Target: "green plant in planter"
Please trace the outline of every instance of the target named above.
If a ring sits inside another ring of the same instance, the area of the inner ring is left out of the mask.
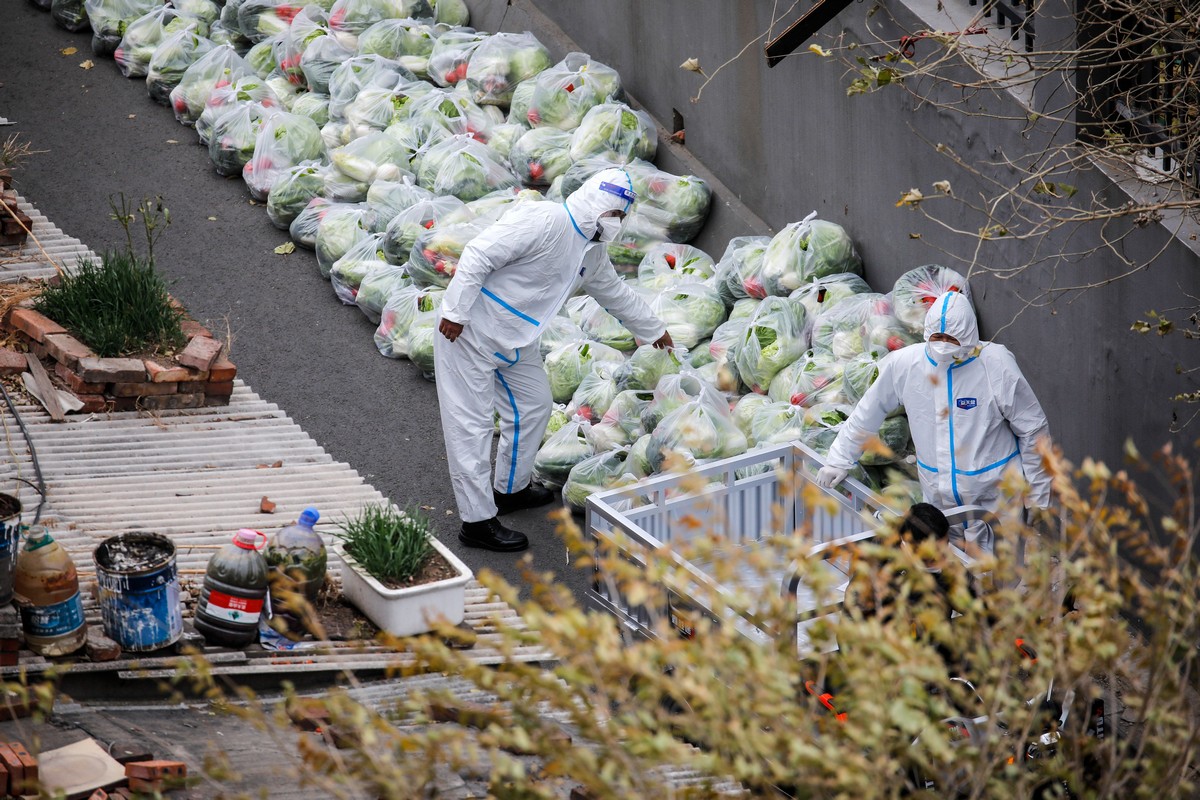
[[[369,573],[381,582],[406,583],[420,571],[426,560],[435,551],[430,541],[434,531],[428,517],[413,507],[401,510],[389,504],[372,504],[363,508],[358,515],[342,523],[340,532],[335,535],[342,540],[345,550]]]
[[[156,201],[145,200],[133,207],[121,196],[120,205],[112,201],[113,216],[126,231],[127,246],[125,252],[107,251],[98,264],[93,260],[81,261],[76,272],[63,276],[57,285],[46,287],[34,303],[37,310],[72,331],[99,356],[106,357],[137,353],[149,350],[168,352],[181,348],[187,341],[179,325],[185,314],[172,304],[165,279],[154,269],[153,246],[169,222],[169,213],[160,198]],[[144,257],[134,251],[130,226],[140,213],[148,249]]]

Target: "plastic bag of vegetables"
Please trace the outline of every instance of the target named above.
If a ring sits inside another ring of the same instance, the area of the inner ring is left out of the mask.
[[[555,489],[562,487],[566,482],[573,467],[580,462],[596,453],[590,438],[591,424],[584,418],[576,416],[563,426],[544,443],[535,456],[533,478],[548,488]]]
[[[727,408],[727,404],[721,394],[712,386],[701,379],[694,371],[689,370],[663,376],[653,391],[653,401],[642,411],[641,427],[648,432],[653,431],[664,417],[671,412],[694,400],[702,400],[709,405]]]
[[[509,153],[508,163],[521,183],[527,186],[547,186],[557,177],[565,173],[572,163],[569,153],[571,135],[554,127],[529,129],[512,146]]]
[[[588,111],[600,104],[620,100],[623,95],[619,74],[612,68],[594,60],[585,53],[573,52],[567,54],[563,60],[533,77],[534,87],[526,115],[529,124],[535,128],[546,126],[569,132],[577,128]]]
[[[356,244],[370,235],[371,219],[370,210],[363,204],[335,204],[324,210],[317,227],[315,242],[315,249],[319,271],[322,277],[329,278],[334,263],[344,255]]]
[[[154,101],[164,105],[169,104],[171,91],[179,84],[188,68],[201,59],[215,47],[211,41],[197,33],[194,28],[189,27],[168,36],[156,47],[147,67],[146,79],[148,94]],[[236,56],[231,49],[227,51]]]
[[[211,141],[212,131],[218,119],[235,106],[246,103],[256,103],[265,109],[279,109],[281,105],[272,89],[263,81],[255,76],[247,76],[235,80],[231,84],[215,87],[208,98],[204,109],[194,125],[201,143],[207,146]]]
[[[631,473],[639,478],[649,477],[656,471],[650,461],[649,449],[652,435],[647,433],[639,437],[630,448],[629,454],[626,462]]]
[[[648,447],[649,460],[655,472],[661,470],[672,453],[689,461],[724,458],[744,453],[748,447],[747,438],[733,422],[726,404],[697,399],[686,403],[666,415],[653,430]]]
[[[503,162],[508,162],[515,144],[529,129],[513,123],[502,123],[491,128],[487,143],[488,147],[492,150],[497,158]]]
[[[83,7],[92,30],[92,49],[95,56],[111,56],[120,45],[129,24],[155,10],[160,4],[155,0],[84,0]]]
[[[469,60],[474,51],[489,34],[467,30],[451,30],[441,35],[434,44],[429,56],[428,73],[430,80],[442,87],[450,87],[465,79]]]
[[[843,392],[848,402],[852,404],[856,404],[878,377],[880,359],[888,353],[887,349],[873,346],[865,351],[854,356],[845,364],[843,372]]]
[[[575,161],[598,156],[609,163],[629,163],[638,159],[652,162],[657,152],[657,129],[652,119],[646,112],[635,110],[620,102],[600,103],[589,109],[580,121],[572,136],[571,155]]]
[[[431,25],[413,18],[388,18],[376,22],[359,35],[357,50],[358,54],[376,54],[402,63],[419,77],[424,78],[428,60],[438,37],[438,31]],[[414,67],[419,63],[420,69]]]
[[[905,414],[896,414],[885,419],[876,434],[876,438],[883,447],[879,447],[876,443],[869,441],[859,459],[859,463],[865,466],[882,466],[900,462],[912,451],[909,424]]]
[[[315,244],[317,229],[321,219],[329,208],[335,204],[323,196],[318,196],[311,199],[301,212],[295,217],[289,226],[289,237],[297,245],[310,250],[315,249]]]
[[[370,234],[357,242],[343,255],[334,262],[329,275],[336,296],[346,305],[355,305],[359,287],[365,276],[374,269],[387,266],[380,249],[382,234]]]
[[[253,156],[258,130],[265,117],[278,111],[274,109],[269,109],[258,103],[247,102],[232,105],[217,119],[210,134],[208,147],[210,159],[217,173],[225,177],[240,175],[244,166]]]
[[[169,93],[170,102],[177,122],[189,126],[195,125],[215,90],[229,85],[242,78],[256,78],[251,68],[230,45],[215,46],[187,68],[177,84]]]
[[[740,398],[734,406],[731,412],[731,416],[735,424],[747,437],[750,447],[759,444],[753,434],[753,420],[758,411],[774,402],[769,397],[755,393],[749,393]]]
[[[767,296],[762,283],[762,258],[771,239],[762,235],[732,238],[716,267],[716,273],[714,281],[727,305],[746,298],[761,299]]]
[[[680,373],[683,367],[682,353],[686,358],[686,350],[657,348],[650,344],[644,344],[637,348],[629,358],[622,373],[625,387],[632,390],[654,390],[665,376]]]
[[[637,482],[637,477],[630,472],[627,466],[628,448],[598,453],[577,463],[570,471],[564,484],[562,494],[564,503],[574,512],[581,513],[585,510],[587,499],[591,494],[626,485],[631,485]]]
[[[799,440],[804,427],[804,409],[787,402],[768,402],[757,407],[750,421],[750,439],[759,445],[780,444]]]
[[[862,265],[849,236],[840,225],[815,218],[815,211],[802,221],[790,224],[774,236],[763,257],[762,280],[766,294],[786,296],[814,278],[820,278],[840,273],[862,273]]]
[[[290,0],[243,0],[238,9],[237,19],[240,30],[250,41],[256,44],[266,39],[285,34],[289,29],[292,18],[299,12],[301,7],[290,3]]]
[[[908,271],[898,278],[891,293],[894,313],[897,318],[911,333],[923,336],[925,314],[936,299],[947,291],[958,291],[971,301],[971,294],[968,280],[957,271],[937,265],[925,265]]]
[[[564,403],[570,401],[586,374],[590,373],[595,363],[610,362],[619,366],[624,360],[624,356],[617,350],[597,342],[583,341],[569,341],[552,350],[545,358],[545,367],[549,381],[552,396],[555,402]]]
[[[330,152],[330,160],[337,170],[352,179],[369,185],[377,180],[396,181],[406,175],[411,175],[407,169],[409,159],[407,151],[392,138],[381,131],[354,140]]]
[[[409,357],[409,337],[413,323],[419,313],[433,313],[440,307],[443,291],[439,289],[429,290],[411,285],[401,287],[393,291],[382,311],[380,321],[374,336],[374,341],[379,352],[386,357],[398,359]]]
[[[297,69],[304,85],[311,91],[324,94],[329,94],[333,75],[341,64],[353,56],[354,51],[346,47],[333,35],[323,35],[315,38],[308,42],[292,68]]]
[[[559,314],[551,319],[544,327],[538,341],[540,353],[545,358],[552,351],[561,345],[571,342],[577,342],[587,340],[586,335],[577,323],[569,317],[562,314]]]
[[[630,176],[637,196],[631,215],[647,215],[662,228],[667,238],[675,242],[687,242],[696,236],[707,218],[711,201],[711,190],[701,178],[689,175],[674,175],[658,169],[650,164],[639,160],[630,162],[625,168]],[[653,209],[659,214],[650,214]]]
[[[518,187],[519,182],[506,165],[497,161],[485,145],[467,136],[459,136],[434,145],[423,156],[417,169],[417,182],[437,195],[452,195],[466,201],[477,199],[498,189]]]
[[[463,27],[469,25],[470,20],[468,8],[464,0],[429,0],[434,10],[434,18],[437,23],[444,25]]]
[[[798,303],[793,303],[784,298],[768,297],[761,302],[757,311],[750,321],[738,347],[736,362],[740,378],[752,391],[765,394],[772,380],[779,371],[801,357],[808,347],[804,333],[804,308]]]
[[[383,245],[383,251],[388,262],[397,265],[406,264],[413,248],[420,235],[438,225],[448,214],[463,208],[464,204],[455,197],[434,197],[419,201],[393,217],[386,227]]]
[[[472,54],[468,63],[466,80],[476,102],[487,105],[495,105],[507,108],[517,84],[540,73],[552,64],[548,50],[530,32],[520,33],[496,33],[482,41]]]
[[[362,87],[356,96],[343,110],[352,139],[379,131],[385,131],[411,154],[423,138],[414,131],[413,141],[409,142],[395,135],[392,125],[412,118],[411,103],[433,89],[424,83],[408,81],[395,74],[391,80]]]
[[[819,315],[812,325],[812,348],[818,352],[830,353],[839,360],[848,360],[874,346],[895,350],[919,341],[918,337],[908,331],[894,316],[889,298],[876,292],[852,295]]]
[[[377,222],[385,227],[396,215],[421,201],[431,199],[435,196],[427,190],[418,186],[410,180],[390,181],[379,180],[372,184],[368,192],[366,202],[374,213]]]
[[[482,228],[472,223],[441,224],[419,234],[409,254],[408,272],[415,284],[425,287],[434,286],[447,287],[456,270],[459,258],[468,243],[482,232]]]
[[[595,299],[588,295],[583,295],[579,300],[578,313],[572,316],[588,338],[623,352],[633,352],[637,346],[634,336],[612,315],[603,309]]]
[[[381,86],[393,88],[403,82],[412,82],[417,80],[414,74],[397,62],[372,54],[361,55],[337,56],[332,72],[327,77],[327,92],[330,97],[330,115],[332,120],[344,120],[344,111],[363,88],[369,86]],[[306,71],[310,89],[321,92],[320,86],[314,83],[314,75]]]
[[[154,10],[131,22],[126,26],[124,36],[113,54],[114,60],[123,76],[130,78],[142,77],[146,75],[149,63],[158,45],[168,36],[185,28],[192,23],[179,17],[178,12],[171,6],[158,6]]]
[[[381,262],[374,265],[362,278],[355,296],[355,303],[368,319],[377,325],[381,322],[383,310],[393,293],[403,287],[413,285],[404,267]]]
[[[88,27],[89,23],[83,0],[52,0],[50,8],[52,19],[59,27],[71,32],[78,32]]]
[[[281,41],[287,35],[287,31],[276,36],[264,39],[251,46],[249,50],[245,52],[244,58],[254,71],[256,75],[264,80],[273,73],[280,72],[280,68],[276,59],[275,52],[277,42]]]
[[[789,299],[800,302],[805,308],[810,321],[823,311],[835,305],[840,301],[854,294],[870,293],[872,289],[860,276],[852,273],[839,273],[820,278],[814,278],[791,293]]]
[[[800,440],[805,444],[822,455],[826,455],[843,424],[853,410],[849,405],[825,403],[816,405],[804,411]]]
[[[319,161],[324,154],[324,145],[316,124],[309,118],[282,111],[276,111],[264,119],[259,127],[252,157],[243,168],[243,176],[252,197],[258,200],[267,200],[276,181],[284,172],[301,163]]]
[[[352,50],[356,49],[359,36],[376,23],[384,19],[423,18],[433,18],[433,11],[427,0],[336,0],[330,11],[330,25],[331,29],[344,46]]]
[[[295,114],[311,119],[319,129],[327,123],[329,119],[328,109],[329,105],[329,95],[308,91],[298,95],[293,102],[290,111]]]
[[[610,450],[617,447],[631,445],[645,432],[641,423],[642,414],[653,399],[652,391],[628,389],[620,392],[615,396],[601,419],[592,429],[592,437],[597,451]]]
[[[843,364],[827,354],[820,354],[810,351],[778,372],[771,382],[767,394],[772,400],[807,407],[822,403],[843,403],[847,400],[843,391]]]
[[[641,285],[652,290],[659,290],[680,282],[704,282],[714,274],[715,265],[711,257],[702,251],[690,245],[670,242],[657,245],[648,250],[638,267],[638,280]]]
[[[439,141],[443,139],[464,134],[484,143],[488,141],[491,128],[496,124],[491,115],[464,94],[460,92],[432,87],[422,82],[425,91],[415,98],[407,113],[417,126],[419,134],[427,141]]]
[[[309,45],[319,38],[329,36],[328,15],[319,5],[307,5],[296,14],[286,34],[272,39],[272,54],[279,70],[293,85],[307,87],[306,79],[301,65],[302,55]]]
[[[470,214],[470,220],[484,228],[497,221],[515,205],[528,202],[540,202],[545,199],[537,190],[517,187],[510,187],[496,190],[476,199],[466,203],[462,210],[451,215],[446,221],[457,221],[460,215]]]
[[[726,318],[726,309],[715,288],[704,283],[686,282],[671,286],[655,294],[650,301],[650,307],[665,325],[676,345],[689,349],[694,348],[699,341],[709,337]]]
[[[281,170],[271,187],[267,197],[267,213],[270,220],[275,227],[286,230],[314,197],[320,197],[324,186],[323,166],[318,161],[306,161],[292,167]]]
[[[599,422],[611,405],[618,392],[616,372],[621,365],[609,362],[601,362],[593,365],[591,371],[585,374],[572,396],[567,409],[569,414],[583,417],[593,424]]]
[[[528,120],[528,114],[534,91],[536,87],[535,80],[531,78],[520,83],[514,88],[505,122],[520,126],[527,130],[531,127]],[[459,84],[460,88],[466,84]]]
[[[409,330],[408,346],[409,350],[408,357],[419,370],[423,378],[431,381],[435,380],[435,371],[434,348],[435,337],[441,335],[437,330],[437,311],[430,311],[418,310]]]
[[[172,4],[182,16],[197,22],[197,31],[202,35],[207,36],[210,27],[218,21],[221,15],[221,7],[213,0],[172,0]]]

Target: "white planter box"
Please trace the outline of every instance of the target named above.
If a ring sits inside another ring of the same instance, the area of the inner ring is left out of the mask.
[[[433,627],[430,621],[443,619],[456,626],[465,619],[465,586],[473,577],[471,570],[437,539],[431,539],[433,546],[458,572],[458,576],[431,583],[399,589],[389,589],[366,572],[351,555],[345,552],[341,542],[335,541],[331,548],[343,563],[342,578],[342,589],[344,597],[356,606],[379,628],[395,636],[408,636],[429,632]]]

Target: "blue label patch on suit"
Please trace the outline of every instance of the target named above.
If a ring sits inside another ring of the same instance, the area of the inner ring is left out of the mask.
[[[968,410],[973,409],[978,406],[977,398],[961,398],[956,401],[956,404],[959,409]]]

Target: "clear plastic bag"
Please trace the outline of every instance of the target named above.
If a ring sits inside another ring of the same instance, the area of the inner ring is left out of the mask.
[[[475,200],[498,189],[518,187],[520,183],[506,165],[497,161],[485,145],[467,136],[450,139],[432,146],[421,158],[417,171],[417,183],[438,195],[452,195],[464,201]]]
[[[540,352],[543,358],[559,346],[572,342],[586,341],[587,337],[577,323],[569,317],[561,314],[552,318],[544,327],[538,340]]]
[[[330,11],[330,27],[345,47],[352,50],[356,49],[359,36],[372,26],[382,20],[389,19],[418,18],[431,19],[434,11],[427,0],[336,0]]]
[[[437,142],[454,136],[465,135],[484,143],[490,138],[490,132],[495,124],[491,116],[464,93],[431,87],[422,81],[425,91],[414,99],[408,112],[422,140]]]
[[[747,327],[737,352],[736,361],[739,377],[752,391],[765,394],[772,380],[779,371],[801,357],[807,349],[803,306],[783,298],[770,297],[763,300]]]
[[[345,47],[337,38],[331,35],[315,37],[298,56],[298,62],[288,65],[293,69],[298,69],[304,83],[310,91],[326,94],[331,92],[332,78],[339,66],[354,55],[354,51]]]
[[[648,456],[654,471],[661,471],[672,453],[689,461],[724,458],[744,453],[748,447],[747,438],[734,423],[724,401],[714,402],[703,398],[687,402],[667,414],[652,431],[648,449]]]
[[[548,353],[545,358],[545,366],[554,402],[565,403],[569,402],[585,376],[590,372],[595,364],[608,362],[619,366],[625,360],[622,353],[599,342],[584,341],[568,341]]]
[[[840,273],[862,274],[862,263],[849,236],[840,225],[815,218],[815,211],[802,221],[791,223],[773,237],[763,257],[762,276],[764,291],[770,295],[786,296],[812,280]]]
[[[423,378],[431,381],[435,380],[435,364],[434,347],[435,337],[441,335],[437,330],[437,312],[419,310],[410,326],[409,335],[409,358],[419,370]]]
[[[814,278],[791,293],[789,299],[800,302],[805,308],[810,322],[819,314],[835,305],[842,300],[854,294],[871,293],[872,289],[861,276],[851,273],[838,273],[820,278]]]
[[[586,419],[576,416],[563,426],[542,445],[535,457],[532,478],[548,488],[555,489],[561,488],[566,482],[573,467],[596,452],[590,438],[591,425]]]
[[[795,361],[780,370],[771,382],[767,394],[773,401],[790,403],[797,406],[807,407],[824,403],[846,403],[847,398],[843,390],[844,384],[843,375],[844,365],[827,354],[809,351]]]
[[[158,8],[161,4],[156,0],[84,0],[83,5],[88,21],[93,32],[92,41],[92,50],[95,55],[105,57],[112,56],[120,45],[127,27],[133,22]]]
[[[406,264],[413,248],[421,234],[437,226],[445,216],[463,208],[464,204],[455,197],[434,197],[419,201],[393,217],[386,226],[383,247],[383,251],[388,262],[395,265]]]
[[[642,426],[642,415],[653,399],[653,392],[645,390],[623,390],[616,395],[601,419],[592,429],[593,441],[598,451],[613,449],[617,447],[631,445],[646,432]]]
[[[315,249],[317,228],[321,219],[329,208],[336,204],[321,195],[311,199],[301,212],[295,217],[289,225],[289,237],[293,243],[310,250]]]
[[[618,365],[610,363],[600,363],[594,365],[591,371],[586,374],[573,394],[567,408],[569,414],[583,417],[593,424],[599,422],[611,405],[618,392],[616,373]]]
[[[393,138],[382,132],[377,132],[354,140],[330,153],[330,161],[340,172],[356,181],[360,181],[369,185],[377,180],[396,181],[407,175],[411,177],[408,152]]]
[[[689,175],[675,175],[658,169],[642,161],[633,161],[625,167],[631,178],[638,198],[634,205],[633,214],[642,214],[655,210],[662,213],[654,216],[654,220],[663,226],[665,236],[672,241],[681,243],[689,241],[698,233],[707,218],[711,201],[711,190],[701,178]]]
[[[773,402],[769,397],[755,393],[749,393],[740,398],[732,409],[731,414],[733,421],[746,436],[751,447],[759,444],[753,434],[753,420],[758,411]]]
[[[585,53],[573,52],[567,54],[563,60],[539,73],[533,78],[534,86],[527,113],[527,121],[533,128],[552,127],[567,132],[577,129],[586,114],[597,105],[620,100],[623,95],[619,74],[612,68],[594,60]]]
[[[853,357],[845,364],[843,372],[843,392],[847,401],[852,404],[856,404],[878,377],[879,369],[879,361],[889,352],[884,348],[872,347]]]
[[[337,204],[326,209],[317,226],[315,241],[315,249],[319,271],[322,277],[329,278],[334,263],[358,243],[371,235],[371,212],[364,204]]]
[[[290,109],[292,113],[310,118],[319,129],[329,121],[329,99],[328,95],[309,91],[301,94],[295,98]]]
[[[715,284],[728,306],[739,300],[750,298],[758,300],[766,297],[761,276],[763,256],[771,238],[763,236],[748,236],[732,238],[716,267]]]
[[[213,93],[218,89],[231,85],[240,79],[254,77],[252,69],[230,45],[212,46],[208,52],[189,66],[169,94],[170,101],[176,120],[184,125],[195,126]]]
[[[437,39],[429,56],[428,71],[430,80],[442,87],[450,87],[465,79],[471,54],[489,34],[473,31],[448,31]]]
[[[413,323],[419,314],[436,312],[442,301],[443,289],[423,289],[414,285],[398,287],[390,296],[381,313],[381,318],[374,336],[376,347],[383,356],[397,359],[409,357],[409,338]]]
[[[332,120],[344,120],[345,109],[365,86],[395,87],[402,82],[416,81],[415,75],[397,62],[373,54],[344,56],[340,51],[329,58],[335,66],[325,79],[330,100],[330,116]],[[322,91],[313,79],[321,77],[313,75],[306,69],[310,87],[315,91]],[[312,48],[305,52],[307,57]]]
[[[482,232],[482,228],[472,223],[440,225],[424,231],[418,236],[409,254],[408,271],[415,284],[425,287],[436,286],[446,288],[453,276],[462,253],[468,243]]]
[[[89,26],[88,16],[85,9],[83,0],[52,0],[50,8],[52,18],[56,25],[70,32],[80,32]]]
[[[562,494],[564,502],[572,511],[582,513],[585,509],[587,499],[591,494],[622,486],[635,484],[638,478],[630,472],[627,466],[628,448],[598,453],[579,462],[571,469],[563,486]]]
[[[330,36],[327,13],[319,5],[306,5],[294,17],[285,35],[272,39],[272,55],[280,73],[284,75],[292,85],[307,88],[307,81],[302,68],[302,56],[306,49],[320,38]]]
[[[195,128],[201,143],[207,146],[210,141],[212,132],[217,120],[235,106],[242,103],[256,102],[266,109],[283,108],[273,90],[261,79],[254,75],[240,78],[227,85],[215,87],[210,94],[203,110],[195,123]]]
[[[819,353],[827,353],[844,362],[873,347],[896,350],[922,340],[906,329],[894,315],[889,297],[878,293],[863,293],[847,298],[819,315],[812,323],[811,337],[813,350]]]
[[[633,352],[637,347],[637,343],[632,333],[627,329],[612,315],[603,309],[595,299],[588,295],[584,295],[577,299],[572,298],[578,305],[576,311],[572,316],[588,338],[623,352]]]
[[[428,23],[410,18],[394,18],[381,20],[372,25],[359,35],[357,53],[362,54],[375,54],[400,62],[422,79],[427,78],[428,62],[438,37],[438,30]]]
[[[247,39],[256,44],[270,38],[286,34],[295,15],[301,10],[302,6],[293,4],[290,0],[244,0],[238,8],[237,20],[240,30]]]
[[[272,184],[267,199],[267,213],[270,220],[275,227],[287,230],[300,213],[305,209],[313,198],[321,197],[324,186],[324,169],[320,163],[315,161],[308,161],[289,168],[283,169]]]
[[[531,103],[536,84],[533,78],[521,82],[514,88],[505,123],[518,125],[527,130],[531,128],[528,118]]]
[[[758,445],[781,444],[799,440],[804,429],[804,408],[787,402],[768,402],[758,408],[751,419],[750,428],[750,439]]]
[[[330,279],[336,296],[346,305],[357,305],[356,300],[360,285],[366,275],[373,270],[388,266],[382,257],[380,246],[382,239],[381,234],[371,234],[361,239],[334,262],[330,272]]]
[[[375,132],[386,131],[394,124],[410,118],[410,105],[415,98],[432,90],[426,83],[408,81],[398,74],[380,75],[375,83],[362,87],[352,101],[344,108],[343,112],[351,137],[356,138]],[[405,144],[399,138],[392,136],[400,144]],[[411,154],[412,148],[406,147]]]
[[[512,146],[509,153],[508,162],[520,182],[527,186],[547,186],[557,177],[564,174],[573,162],[569,154],[571,135],[554,127],[529,129]]]
[[[489,133],[487,144],[499,160],[508,162],[511,156],[514,145],[529,129],[513,123],[505,123],[493,127]]]
[[[278,113],[278,109],[269,109],[258,103],[236,103],[230,107],[216,120],[210,133],[208,146],[210,159],[217,173],[226,177],[240,175],[244,166],[253,156],[258,130],[265,117],[273,113]]]
[[[195,21],[197,24],[196,31],[207,39],[211,26],[219,20],[221,13],[221,7],[213,0],[172,0],[172,4],[182,17]]]
[[[629,359],[623,372],[624,384],[628,389],[650,391],[655,389],[664,376],[680,373],[683,367],[683,361],[680,354],[687,352],[675,349],[658,348],[651,344],[643,344],[635,350]]]
[[[971,301],[969,281],[959,273],[951,269],[937,265],[925,265],[908,271],[897,279],[891,294],[895,316],[910,332],[923,337],[925,315],[935,300],[947,291],[958,291]]]
[[[145,77],[149,63],[157,46],[168,36],[187,26],[189,21],[181,19],[175,9],[169,6],[158,6],[152,11],[128,24],[120,43],[113,54],[114,60],[123,76],[130,78]]]
[[[382,262],[377,264],[363,276],[355,296],[355,303],[367,318],[378,326],[381,322],[383,310],[394,293],[403,287],[413,285],[404,267]]]
[[[711,256],[690,245],[670,242],[654,246],[647,251],[638,267],[638,280],[641,285],[652,290],[660,290],[681,282],[705,282],[715,273],[715,265]]]
[[[573,133],[570,153],[573,159],[578,160],[593,157],[600,157],[609,162],[628,163],[638,159],[652,162],[657,152],[657,129],[651,117],[646,112],[633,109],[623,103],[602,103],[588,110]]]
[[[726,319],[727,311],[715,288],[706,284],[695,282],[688,282],[668,287],[655,294],[650,301],[650,307],[666,327],[675,345],[690,349],[694,348],[702,339],[709,338]]]
[[[468,26],[470,22],[469,10],[464,0],[429,0],[434,10],[434,18],[437,23],[444,25],[463,27]]]
[[[165,37],[154,51],[147,68],[146,80],[148,93],[152,100],[163,105],[169,104],[171,91],[183,80],[184,75],[191,66],[199,61],[215,47],[212,42],[198,33],[194,28],[190,27]],[[229,52],[235,54],[230,48]]]
[[[518,33],[496,33],[481,42],[472,54],[468,66],[466,80],[476,102],[485,105],[495,105],[507,108],[517,84],[540,73],[551,65],[550,53],[530,32]]]
[[[834,440],[852,411],[852,407],[843,404],[825,403],[806,409],[803,414],[799,440],[822,455],[826,455]]]
[[[723,406],[725,402],[720,393],[712,386],[704,381],[690,369],[679,373],[666,375],[662,377],[653,392],[653,401],[643,410],[642,427],[648,432],[652,432],[666,415],[691,401],[700,399],[713,406]]]
[[[377,222],[385,228],[395,216],[419,202],[433,199],[435,196],[427,190],[418,186],[410,180],[390,181],[379,180],[373,183],[368,193],[366,202],[375,215]]]

